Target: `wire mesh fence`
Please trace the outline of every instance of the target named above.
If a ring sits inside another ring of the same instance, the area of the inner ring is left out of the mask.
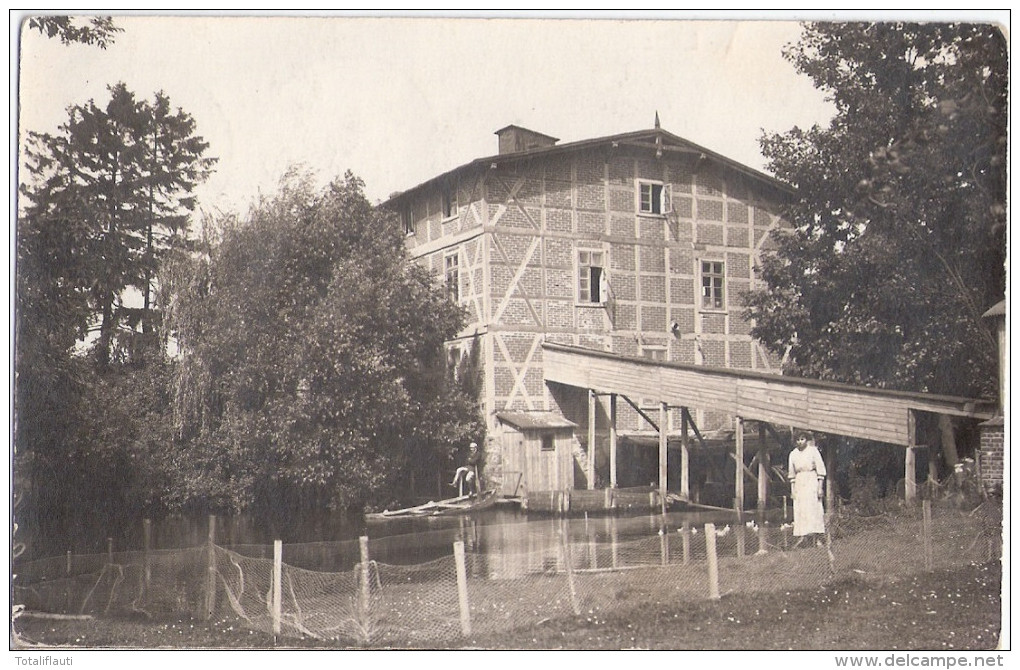
[[[926,504],[868,517],[838,511],[829,515],[828,533],[823,540],[797,543],[789,523],[733,523],[716,526],[649,522],[645,536],[620,539],[613,534],[578,533],[563,522],[554,542],[510,544],[488,552],[463,532],[443,530],[426,542],[417,534],[374,539],[287,545],[276,559],[272,545],[201,546],[186,549],[59,556],[17,566],[14,599],[29,609],[56,613],[157,618],[182,615],[234,618],[252,629],[290,638],[314,638],[351,646],[430,646],[452,644],[468,635],[485,635],[532,626],[552,618],[592,614],[659,603],[701,600],[737,593],[814,588],[843,578],[883,579],[997,559],[1001,552],[1001,507],[987,503],[971,510]],[[408,565],[386,561],[399,547],[426,547],[410,556],[429,556],[437,552],[435,540],[451,540],[453,551]]]

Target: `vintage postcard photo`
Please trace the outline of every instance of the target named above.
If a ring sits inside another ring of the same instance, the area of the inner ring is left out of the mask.
[[[68,14],[12,12],[12,189],[11,654],[19,665],[65,665],[103,649],[114,664],[150,650],[682,650],[699,653],[782,651],[782,662],[894,665],[1000,665],[1010,645],[1008,579],[1007,235],[1008,12],[845,15],[715,12],[377,14]]]

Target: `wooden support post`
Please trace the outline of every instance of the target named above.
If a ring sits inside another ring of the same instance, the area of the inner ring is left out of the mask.
[[[904,477],[905,485],[905,500],[911,502],[915,500],[917,495],[916,484],[916,454],[914,448],[916,445],[916,416],[913,410],[908,410],[908,444],[905,455]]]
[[[596,451],[595,447],[596,435],[596,395],[594,390],[589,389],[588,394],[588,442],[587,487],[590,491],[595,488],[595,455]]]
[[[917,485],[915,476],[916,464],[916,455],[914,447],[908,446],[905,450],[904,478],[905,484],[905,500],[911,502],[915,500],[917,495]]]
[[[931,501],[926,499],[922,502],[923,508],[923,541],[924,547],[925,569],[930,571],[933,567],[933,563],[932,540],[931,536],[932,530],[932,512]]]
[[[736,417],[735,438],[735,456],[736,460],[735,477],[735,507],[738,523],[742,523],[744,499],[744,468],[746,467],[744,463],[744,422],[743,417]]]
[[[370,559],[367,536],[359,536],[360,566],[360,596],[359,603],[363,617],[368,615],[370,600]]]
[[[713,600],[720,599],[718,567],[716,548],[716,536],[715,525],[712,523],[706,523],[704,529],[706,541],[706,547],[708,576],[709,598]]]
[[[151,542],[151,520],[147,518],[143,520],[143,586],[146,592],[151,584],[151,566],[150,562]]]
[[[665,513],[667,498],[667,459],[668,437],[667,433],[668,425],[668,404],[661,401],[659,409],[659,461],[658,465],[659,471],[659,492],[661,509],[663,514]]]
[[[834,507],[835,503],[835,484],[836,450],[835,446],[830,438],[826,445],[824,455],[824,461],[827,473],[825,480],[825,488],[824,492],[825,498],[825,511],[831,514],[835,511]]]
[[[281,635],[282,613],[282,540],[274,540],[274,549],[272,583],[272,624],[274,637]]]
[[[618,486],[618,450],[617,413],[617,394],[611,394],[610,399],[610,469],[610,487],[615,490]]]
[[[738,522],[734,527],[736,539],[736,549],[738,558],[743,558],[746,553],[746,535],[745,537],[746,527],[744,524]]]
[[[205,604],[205,616],[207,620],[212,618],[215,610],[216,596],[216,558],[214,540],[215,542],[216,515],[210,514],[208,518],[207,553],[207,576],[205,592],[206,599]]]
[[[456,567],[461,628],[464,636],[471,636],[471,624],[469,602],[468,598],[464,543],[458,540],[454,544],[454,552]]]
[[[767,433],[764,422],[759,422],[758,476],[757,489],[757,506],[760,511],[764,510],[767,504],[769,474],[770,468],[770,456],[767,445]]]
[[[690,455],[689,448],[690,444],[689,427],[689,410],[684,406],[681,410],[681,464],[680,495],[686,501],[690,501]]]

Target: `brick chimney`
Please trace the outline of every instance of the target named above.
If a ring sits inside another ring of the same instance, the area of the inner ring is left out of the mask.
[[[498,137],[498,155],[521,152],[537,148],[551,147],[560,139],[514,125],[509,125],[494,132]]]

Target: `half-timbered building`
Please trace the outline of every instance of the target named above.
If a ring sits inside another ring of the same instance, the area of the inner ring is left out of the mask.
[[[398,212],[412,258],[433,271],[468,314],[467,325],[450,349],[456,353],[477,342],[484,367],[484,407],[490,431],[489,457],[504,474],[504,489],[539,491],[590,487],[589,476],[608,482],[605,459],[589,474],[588,397],[577,389],[546,382],[543,369],[543,343],[558,343],[662,361],[769,372],[777,370],[778,361],[750,336],[750,325],[743,315],[743,294],[754,285],[756,264],[773,231],[785,225],[777,212],[791,191],[775,179],[663,130],[656,128],[561,144],[556,138],[513,125],[497,130],[498,153],[467,163],[391,197],[385,205]],[[619,486],[648,484],[640,442],[651,431],[637,396],[621,407],[615,425],[621,436],[633,438],[626,466],[619,471]],[[690,418],[704,433],[731,427],[731,416],[701,408]],[[595,442],[606,441],[605,420]],[[596,412],[607,411],[599,401]]]

